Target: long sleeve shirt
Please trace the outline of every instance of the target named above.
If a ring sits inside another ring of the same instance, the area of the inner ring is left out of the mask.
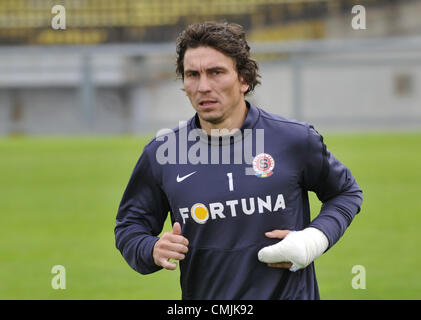
[[[115,227],[116,245],[129,265],[139,273],[146,274],[162,269],[154,263],[152,255],[154,246],[169,212],[172,222],[180,222],[182,229],[182,235],[189,240],[189,250],[184,260],[180,261],[180,279],[183,299],[320,299],[313,262],[302,270],[293,273],[287,269],[272,268],[257,260],[257,252],[265,246],[273,244],[280,240],[266,238],[264,233],[276,229],[301,230],[310,226],[321,230],[329,239],[329,248],[338,241],[360,209],[362,202],[362,191],[348,168],[332,155],[324,143],[321,135],[309,124],[286,119],[277,115],[271,114],[247,102],[248,113],[242,127],[228,139],[208,136],[200,130],[200,123],[197,115],[173,131],[156,137],[146,145],[133,171],[120,204]],[[322,204],[321,211],[314,220],[310,221],[309,191],[315,192]]]

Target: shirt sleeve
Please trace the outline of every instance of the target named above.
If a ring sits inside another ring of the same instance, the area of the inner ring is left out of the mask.
[[[134,169],[124,193],[119,207],[116,219],[115,235],[116,245],[127,262],[132,268],[140,273],[145,274],[152,273],[162,268],[155,264],[152,255],[154,246],[162,229],[169,210],[169,205],[166,197],[160,186],[159,181],[154,174],[152,165],[146,147],[145,148]]]
[[[313,227],[322,231],[327,237],[329,241],[329,248],[333,246],[340,238],[352,221],[355,216],[360,210],[363,199],[362,192],[355,179],[348,168],[332,155],[323,142],[323,137],[311,126],[309,126],[308,139],[308,152],[306,161],[303,172],[303,178],[304,186],[307,190],[315,192],[322,204],[321,210],[318,216],[310,223],[309,227]]]

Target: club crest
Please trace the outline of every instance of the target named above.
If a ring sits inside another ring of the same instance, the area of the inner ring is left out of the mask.
[[[273,170],[275,165],[274,159],[269,154],[265,153],[262,153],[258,155],[253,159],[253,168],[255,172],[256,176],[263,178],[271,176],[273,174]]]

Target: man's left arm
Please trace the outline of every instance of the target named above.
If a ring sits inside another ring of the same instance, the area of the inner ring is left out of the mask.
[[[259,261],[268,263],[271,267],[289,268],[292,272],[304,268],[331,247],[338,241],[359,211],[362,203],[362,192],[349,169],[334,157],[329,151],[323,141],[323,137],[310,125],[308,129],[307,151],[302,172],[301,184],[304,190],[314,191],[323,204],[320,213],[310,224],[306,229],[295,232],[288,230],[274,230],[265,235],[271,238],[284,239],[277,244],[261,249],[258,254]]]
[[[303,173],[303,187],[310,191],[314,191],[321,202],[323,203],[319,215],[308,225],[323,232],[329,240],[329,249],[338,241],[350,224],[355,216],[360,210],[363,199],[361,190],[349,169],[332,155],[323,142],[323,137],[320,135],[310,125],[308,139],[308,155],[306,164]]]

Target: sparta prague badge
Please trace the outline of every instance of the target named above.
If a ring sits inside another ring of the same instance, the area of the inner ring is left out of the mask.
[[[262,153],[258,155],[253,159],[253,168],[257,177],[263,178],[271,176],[273,173],[274,166],[275,164],[274,160],[271,155],[264,153]]]

